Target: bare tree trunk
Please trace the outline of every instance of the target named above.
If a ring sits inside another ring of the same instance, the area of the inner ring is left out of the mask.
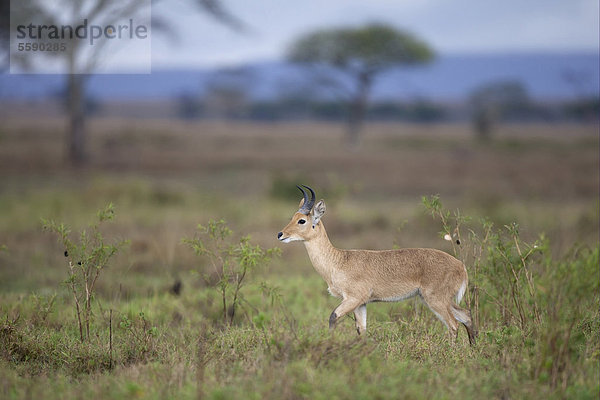
[[[493,109],[491,109],[488,107],[483,107],[474,113],[473,120],[474,129],[476,134],[476,139],[481,142],[486,143],[491,140],[492,133],[496,120],[496,114]]]
[[[346,137],[346,144],[352,149],[356,149],[360,143],[360,136],[367,108],[368,96],[372,81],[372,74],[363,70],[358,76],[358,89],[355,97],[351,101],[349,109],[347,130]]]
[[[68,77],[68,106],[69,120],[68,143],[68,153],[69,161],[75,165],[80,165],[86,162],[86,133],[85,129],[84,90],[84,76],[79,74],[71,73]]]

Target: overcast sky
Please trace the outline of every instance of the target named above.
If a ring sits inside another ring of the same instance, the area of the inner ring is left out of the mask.
[[[168,20],[176,29],[178,40],[165,40],[165,36],[153,31],[152,46],[153,68],[174,67],[210,67],[220,65],[234,65],[248,62],[280,59],[291,41],[303,33],[324,27],[358,25],[373,21],[384,22],[408,30],[427,41],[440,54],[542,51],[562,52],[569,51],[599,51],[599,0],[336,0],[311,0],[295,1],[269,0],[222,0],[227,8],[238,18],[250,26],[250,33],[239,34],[182,1],[178,0],[159,3],[153,7],[152,12]]]

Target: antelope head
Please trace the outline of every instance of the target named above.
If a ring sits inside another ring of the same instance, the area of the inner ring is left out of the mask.
[[[315,192],[308,186],[303,185],[296,187],[302,192],[303,197],[300,202],[298,211],[294,213],[290,221],[277,236],[280,241],[287,243],[294,241],[307,241],[318,235],[320,228],[319,223],[321,218],[325,212],[326,207],[323,199],[315,204]],[[309,189],[311,195],[310,200],[307,193],[303,188]]]

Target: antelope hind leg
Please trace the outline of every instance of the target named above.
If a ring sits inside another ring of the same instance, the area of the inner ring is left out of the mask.
[[[367,313],[366,304],[362,304],[355,309],[354,310],[356,328],[358,335],[360,335],[366,332],[367,324]]]

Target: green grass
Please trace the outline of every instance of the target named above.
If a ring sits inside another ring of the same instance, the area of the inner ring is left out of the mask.
[[[276,280],[271,283],[286,289],[282,308],[273,306],[256,290],[247,297],[266,317],[262,327],[244,319],[223,331],[210,316],[219,314],[216,294],[210,287],[199,291],[186,290],[182,297],[164,294],[113,304],[103,304],[103,308],[115,307],[113,327],[125,314],[139,325],[139,313],[143,311],[151,327],[156,327],[156,334],[141,342],[122,326],[114,328],[114,368],[109,370],[107,311],[99,315],[98,337],[86,345],[79,343],[69,302],[59,301],[48,315],[40,317],[36,299],[31,296],[10,296],[2,298],[3,312],[8,318],[17,314],[21,317],[15,324],[4,321],[1,330],[3,348],[1,389],[3,394],[15,398],[38,397],[51,398],[78,397],[90,394],[102,397],[195,398],[200,390],[210,398],[452,398],[460,395],[467,398],[511,396],[519,398],[560,397],[595,398],[598,394],[598,318],[595,310],[589,313],[574,332],[584,336],[573,343],[566,387],[552,387],[548,374],[535,374],[541,360],[539,350],[546,327],[538,334],[527,334],[514,327],[504,327],[488,322],[482,325],[478,345],[469,348],[463,331],[457,344],[448,341],[441,324],[423,307],[410,304],[370,306],[369,333],[366,338],[357,338],[350,320],[343,321],[333,335],[327,330],[325,318],[336,301],[325,297],[322,283],[315,277]],[[48,384],[54,389],[47,393]]]
[[[587,250],[584,246],[561,260],[545,259],[539,265],[556,268],[536,274],[541,292],[534,298],[542,307],[543,322],[535,325],[532,314],[527,314],[527,326],[519,327],[513,319],[507,322],[490,299],[482,300],[479,340],[475,347],[469,347],[464,330],[455,344],[449,341],[442,324],[417,300],[393,304],[374,304],[369,306],[369,329],[366,337],[356,337],[351,319],[347,317],[333,333],[328,331],[325,318],[336,305],[336,300],[326,295],[324,284],[317,275],[294,271],[284,274],[274,274],[258,270],[247,284],[237,317],[232,325],[223,324],[219,291],[205,283],[193,270],[182,272],[183,290],[180,297],[163,290],[124,299],[117,296],[99,296],[95,305],[91,338],[80,342],[73,305],[66,288],[59,285],[52,294],[4,293],[1,298],[0,345],[1,393],[8,398],[73,398],[81,396],[151,398],[195,398],[201,395],[207,398],[455,398],[504,397],[595,398],[598,394],[598,360],[600,356],[597,282],[598,248]],[[260,289],[261,283],[276,291],[276,297]]]
[[[101,146],[114,131],[96,128],[94,161],[85,171],[74,172],[60,166],[60,154],[48,137],[48,150],[31,162],[14,152],[36,141],[35,129],[21,138],[9,125],[0,152],[9,162],[0,177],[0,399],[141,398],[277,399],[582,398],[599,398],[600,340],[598,253],[597,137],[581,136],[569,142],[560,126],[549,138],[519,137],[522,127],[511,127],[515,134],[484,147],[470,142],[453,126],[454,134],[441,139],[443,127],[434,127],[433,137],[418,127],[368,127],[376,131],[357,155],[339,149],[327,126],[262,126],[206,127],[205,137],[184,130],[164,153],[155,137],[139,145],[144,152],[135,165],[118,146],[108,151]],[[464,329],[454,344],[449,341],[444,326],[416,298],[400,303],[368,305],[368,335],[357,338],[351,317],[343,319],[333,333],[328,330],[328,316],[338,303],[312,268],[302,244],[281,245],[282,256],[252,270],[241,291],[244,296],[231,326],[224,325],[220,293],[213,285],[219,277],[201,277],[211,271],[206,259],[197,257],[181,239],[194,237],[197,224],[224,218],[235,233],[230,238],[235,242],[248,233],[263,249],[279,245],[274,236],[286,223],[300,200],[292,195],[296,183],[311,184],[329,203],[324,221],[334,245],[346,248],[436,247],[452,253],[451,244],[439,238],[442,227],[419,202],[420,196],[439,193],[452,212],[456,209],[475,218],[461,227],[465,249],[478,248],[467,228],[481,235],[478,217],[488,217],[503,234],[485,250],[487,255],[477,268],[472,254],[467,262],[471,285],[468,300],[473,302],[474,286],[479,287],[479,337],[476,346],[470,348]],[[77,232],[95,221],[95,212],[110,202],[115,204],[116,220],[100,228],[107,243],[129,238],[130,245],[111,258],[97,283],[89,341],[81,341],[71,293],[65,282],[69,275],[62,245],[53,235],[42,230],[41,218],[63,222]],[[523,281],[510,287],[510,266],[521,264],[502,225],[519,222],[521,244],[533,244],[543,232],[548,241],[526,263],[535,281],[535,293],[530,295]],[[515,287],[525,313],[523,324],[516,318],[513,295],[506,288]],[[320,143],[309,155],[296,154],[307,143]],[[170,292],[177,281],[183,282],[180,296]],[[541,311],[541,321],[535,322],[533,303]],[[146,134],[170,137],[160,129]],[[410,137],[395,134],[407,128]]]

